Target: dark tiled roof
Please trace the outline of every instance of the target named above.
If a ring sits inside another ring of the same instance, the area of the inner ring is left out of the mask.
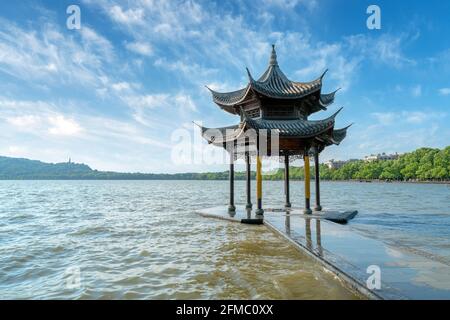
[[[253,119],[245,115],[244,114],[245,123],[252,128],[258,130],[264,129],[270,131],[274,130],[278,131],[280,136],[292,136],[304,138],[308,138],[313,137],[322,133],[334,127],[335,118],[336,116],[342,108],[334,114],[328,118],[321,120],[312,121],[308,120],[299,119],[293,120],[279,120],[257,119]]]
[[[295,82],[288,79],[278,65],[275,49],[273,48],[268,68],[258,80],[255,80],[247,68],[249,83],[246,87],[236,91],[224,93],[217,92],[208,88],[212,94],[214,102],[223,106],[232,106],[244,100],[250,88],[266,96],[281,99],[298,99],[320,90],[322,86],[322,80],[326,72],[326,71],[318,78],[310,82]],[[325,105],[329,103],[334,96],[334,93],[323,97]]]
[[[233,141],[239,138],[240,135],[244,133],[244,129],[243,125],[240,124],[236,125],[224,127],[214,128],[209,128],[200,126],[202,132],[202,136],[210,143],[218,144],[225,143],[229,141]]]
[[[268,135],[272,130],[276,130],[280,136],[289,136],[303,138],[311,138],[325,134],[323,138],[327,144],[338,144],[345,138],[346,128],[333,131],[333,137],[325,133],[334,128],[335,118],[336,116],[342,108],[326,119],[313,121],[299,119],[295,120],[280,120],[252,119],[243,112],[243,120],[240,124],[232,126],[217,128],[211,128],[201,127],[202,135],[209,143],[220,144],[236,140],[249,129],[262,130],[267,130]]]
[[[310,82],[294,82],[289,80],[280,69],[278,65],[270,65],[264,76],[260,78],[262,80],[254,80],[247,68],[247,70],[250,82],[250,86],[256,91],[262,94],[273,98],[288,99],[295,99],[303,97],[321,89],[322,83],[322,77]]]
[[[326,107],[330,105],[334,102],[336,92],[340,90],[341,89],[338,89],[333,92],[326,94],[321,94],[320,99],[320,104],[324,107]]]
[[[207,87],[210,91],[212,94],[214,102],[215,102],[221,105],[231,106],[236,104],[242,101],[245,97],[246,96],[249,89],[249,86],[248,86],[244,88],[236,91],[225,93],[223,93],[217,92]]]
[[[352,125],[350,125],[346,127],[341,129],[333,130],[332,141],[330,141],[334,144],[338,145],[343,141],[346,136],[347,133],[347,129]]]

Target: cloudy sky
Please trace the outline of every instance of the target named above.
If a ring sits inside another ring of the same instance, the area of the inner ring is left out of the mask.
[[[367,154],[379,152],[406,152],[422,146],[443,147],[450,144],[450,18],[450,1],[426,1],[302,0],[220,1],[86,0],[82,1],[24,0],[0,2],[0,155],[36,159],[49,162],[65,162],[70,156],[74,162],[83,162],[98,170],[167,172],[226,170],[226,165],[173,164],[173,146],[180,143],[177,133],[188,132],[192,142],[197,139],[191,121],[201,121],[208,127],[236,124],[239,119],[226,114],[213,104],[205,84],[219,91],[237,90],[247,84],[246,65],[256,77],[266,69],[272,43],[276,44],[279,64],[289,78],[299,81],[308,81],[316,78],[329,67],[323,89],[326,93],[342,86],[334,104],[328,111],[317,114],[313,118],[325,118],[340,107],[345,107],[337,119],[337,128],[354,122],[345,141],[339,147],[333,146],[324,151],[322,159],[338,159],[359,158]],[[381,9],[381,30],[369,30],[366,25],[368,5],[377,3]],[[81,30],[67,29],[68,5],[78,5],[81,10]]]

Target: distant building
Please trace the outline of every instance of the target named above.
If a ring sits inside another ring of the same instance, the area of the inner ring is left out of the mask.
[[[332,159],[323,163],[330,169],[338,169],[345,165],[346,164],[352,162],[361,161],[358,159],[340,160],[336,160]]]
[[[340,168],[345,164],[349,161],[336,160],[332,159],[326,162],[325,161],[325,165],[330,169],[338,169]]]
[[[365,162],[369,162],[383,160],[395,160],[399,158],[399,154],[398,153],[392,154],[380,153],[382,154],[372,154],[369,156],[365,156],[364,159]]]

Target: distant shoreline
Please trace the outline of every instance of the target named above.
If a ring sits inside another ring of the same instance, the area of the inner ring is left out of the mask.
[[[387,160],[367,161],[361,160],[349,161],[335,168],[329,166],[325,164],[320,164],[320,176],[322,181],[385,182],[420,183],[437,184],[450,184],[450,146],[443,149],[421,148],[409,153],[404,153],[396,160]],[[0,180],[198,180],[202,181],[213,180],[229,180],[229,171],[198,173],[194,172],[176,173],[131,173],[94,170],[86,164],[73,162],[57,163],[49,163],[21,158],[13,158],[0,156]],[[285,169],[281,167],[270,172],[263,174],[263,180],[284,180]],[[305,175],[304,168],[300,166],[290,166],[290,180],[303,180]],[[245,180],[247,176],[245,170],[234,173],[234,180]],[[315,170],[311,168],[311,178],[314,179]],[[249,173],[254,180],[255,171]]]
[[[29,178],[27,179],[0,179],[0,181],[202,181],[206,182],[211,181],[229,181],[226,179],[182,179],[178,178],[170,179],[153,179],[151,178],[147,179],[143,179],[139,178],[135,179],[123,178],[124,179],[116,178],[111,179],[91,178],[68,178],[70,179],[62,178]],[[376,179],[372,180],[335,180],[321,179],[322,182],[335,182],[358,183],[386,183],[409,184],[435,184],[450,185],[450,181],[402,181],[396,180],[392,181],[388,181]],[[284,181],[280,179],[273,180],[272,179],[263,179],[263,181]],[[294,179],[290,178],[291,181],[305,181],[301,179]],[[235,179],[235,181],[245,181],[245,179]],[[256,181],[253,177],[251,181]],[[310,181],[314,181],[314,177],[313,179]]]

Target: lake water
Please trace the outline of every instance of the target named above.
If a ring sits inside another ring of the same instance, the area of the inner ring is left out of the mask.
[[[193,212],[199,208],[227,204],[228,181],[0,181],[0,299],[213,299],[351,299],[356,297],[344,287],[338,279],[295,249],[263,226],[251,226],[200,217]],[[350,223],[357,232],[450,264],[450,187],[443,185],[322,182],[322,203],[325,208],[359,210],[359,215]],[[264,203],[279,207],[284,203],[283,182],[263,182]],[[303,182],[291,181],[291,200],[294,206],[303,206]],[[236,182],[236,203],[245,203],[244,182]]]

